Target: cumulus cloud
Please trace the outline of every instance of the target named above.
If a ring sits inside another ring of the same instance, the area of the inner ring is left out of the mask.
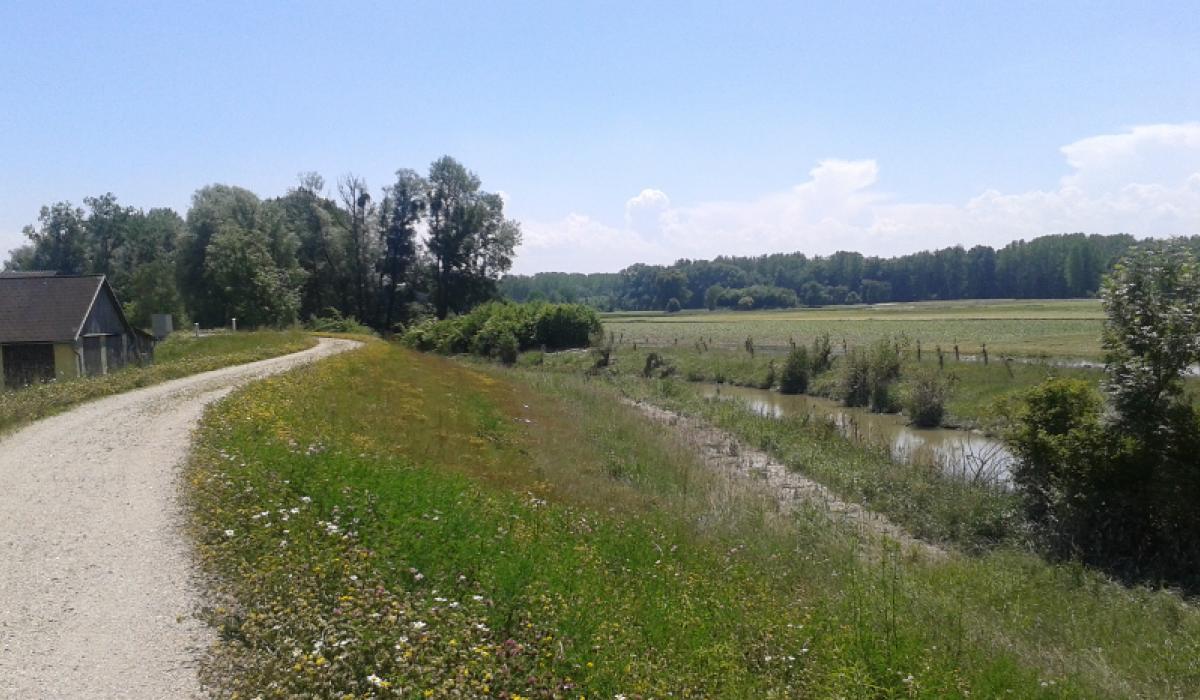
[[[559,222],[526,222],[526,241],[517,260],[520,271],[547,269],[590,271],[615,270],[635,262],[667,263],[682,257],[709,258],[721,254],[747,255],[797,251],[821,255],[844,249],[889,255],[956,244],[1003,244],[1012,240],[1059,232],[1128,233],[1144,237],[1200,233],[1200,123],[1137,126],[1121,133],[1092,136],[1061,147],[1068,170],[1055,189],[1006,193],[989,189],[961,203],[901,202],[878,189],[879,165],[875,160],[823,160],[809,171],[807,180],[787,190],[745,200],[703,202],[676,207],[662,190],[646,189],[626,202],[624,227],[610,226],[576,213]]]
[[[617,270],[639,261],[664,261],[671,254],[662,244],[651,241],[631,229],[606,225],[586,215],[574,213],[557,222],[522,221],[522,240],[514,268],[515,272],[530,272],[546,270],[596,272]]]
[[[1200,171],[1200,123],[1185,123],[1136,126],[1124,133],[1093,136],[1065,146],[1061,150],[1074,172],[1063,178],[1063,186],[1083,189],[1093,193],[1107,193],[1117,191],[1132,183],[1179,183]]]
[[[625,208],[625,221],[627,227],[634,231],[652,235],[661,228],[661,215],[670,209],[670,199],[662,190],[648,188],[642,190],[639,194],[626,201]]]

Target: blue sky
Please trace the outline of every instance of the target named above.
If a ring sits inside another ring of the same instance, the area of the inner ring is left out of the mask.
[[[480,174],[487,189],[500,191],[527,234],[515,269],[615,270],[633,262],[798,250],[822,254],[844,248],[885,255],[956,243],[994,243],[1062,231],[1159,235],[1200,233],[1200,15],[1194,3],[377,3],[68,3],[7,0],[0,9],[0,252],[14,246],[42,204],[112,191],[127,205],[186,208],[192,191],[213,181],[245,186],[266,197],[283,193],[302,171],[320,171],[330,183],[349,171],[364,176],[376,191],[402,166],[421,170],[442,153],[454,155]]]

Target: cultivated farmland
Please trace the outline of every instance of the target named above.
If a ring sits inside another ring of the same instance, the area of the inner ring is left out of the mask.
[[[984,343],[993,355],[1098,359],[1101,354],[1099,339],[1104,312],[1096,300],[1018,301],[1013,300],[936,302],[747,312],[617,313],[604,316],[605,329],[627,344],[635,342],[653,346],[692,345],[702,338],[716,347],[739,348],[749,336],[758,348],[778,350],[787,349],[790,339],[808,343],[815,336],[827,332],[837,346],[844,338],[849,346],[861,346],[879,338],[904,334],[932,353],[938,344],[949,353],[957,340],[962,354],[977,354]]]

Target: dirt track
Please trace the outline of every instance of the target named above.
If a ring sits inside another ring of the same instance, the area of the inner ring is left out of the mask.
[[[914,537],[882,515],[868,510],[859,504],[841,500],[828,488],[779,462],[763,451],[750,447],[727,432],[700,418],[684,415],[644,402],[626,401],[655,422],[672,427],[712,469],[735,478],[747,478],[763,485],[772,493],[781,509],[787,511],[801,504],[816,505],[834,520],[849,526],[871,541],[883,537],[899,545],[905,552],[915,552],[934,559],[946,557],[945,550]]]
[[[209,631],[193,617],[198,602],[189,548],[181,529],[178,474],[189,447],[190,434],[206,406],[246,382],[352,348],[354,341],[323,339],[317,347],[300,353],[201,374],[89,403],[61,415],[43,420],[0,440],[0,698],[188,698],[201,694],[193,663],[209,640]]]

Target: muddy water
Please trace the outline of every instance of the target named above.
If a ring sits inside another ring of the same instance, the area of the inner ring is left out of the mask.
[[[894,458],[913,463],[937,465],[948,473],[972,480],[1008,482],[1013,456],[1001,442],[976,432],[948,429],[920,429],[909,426],[903,416],[892,414],[876,414],[860,408],[848,408],[828,399],[803,395],[786,395],[766,390],[726,385],[705,385],[702,390],[705,396],[741,400],[762,415],[778,418],[809,416],[831,420],[844,435],[853,439],[887,446]]]

